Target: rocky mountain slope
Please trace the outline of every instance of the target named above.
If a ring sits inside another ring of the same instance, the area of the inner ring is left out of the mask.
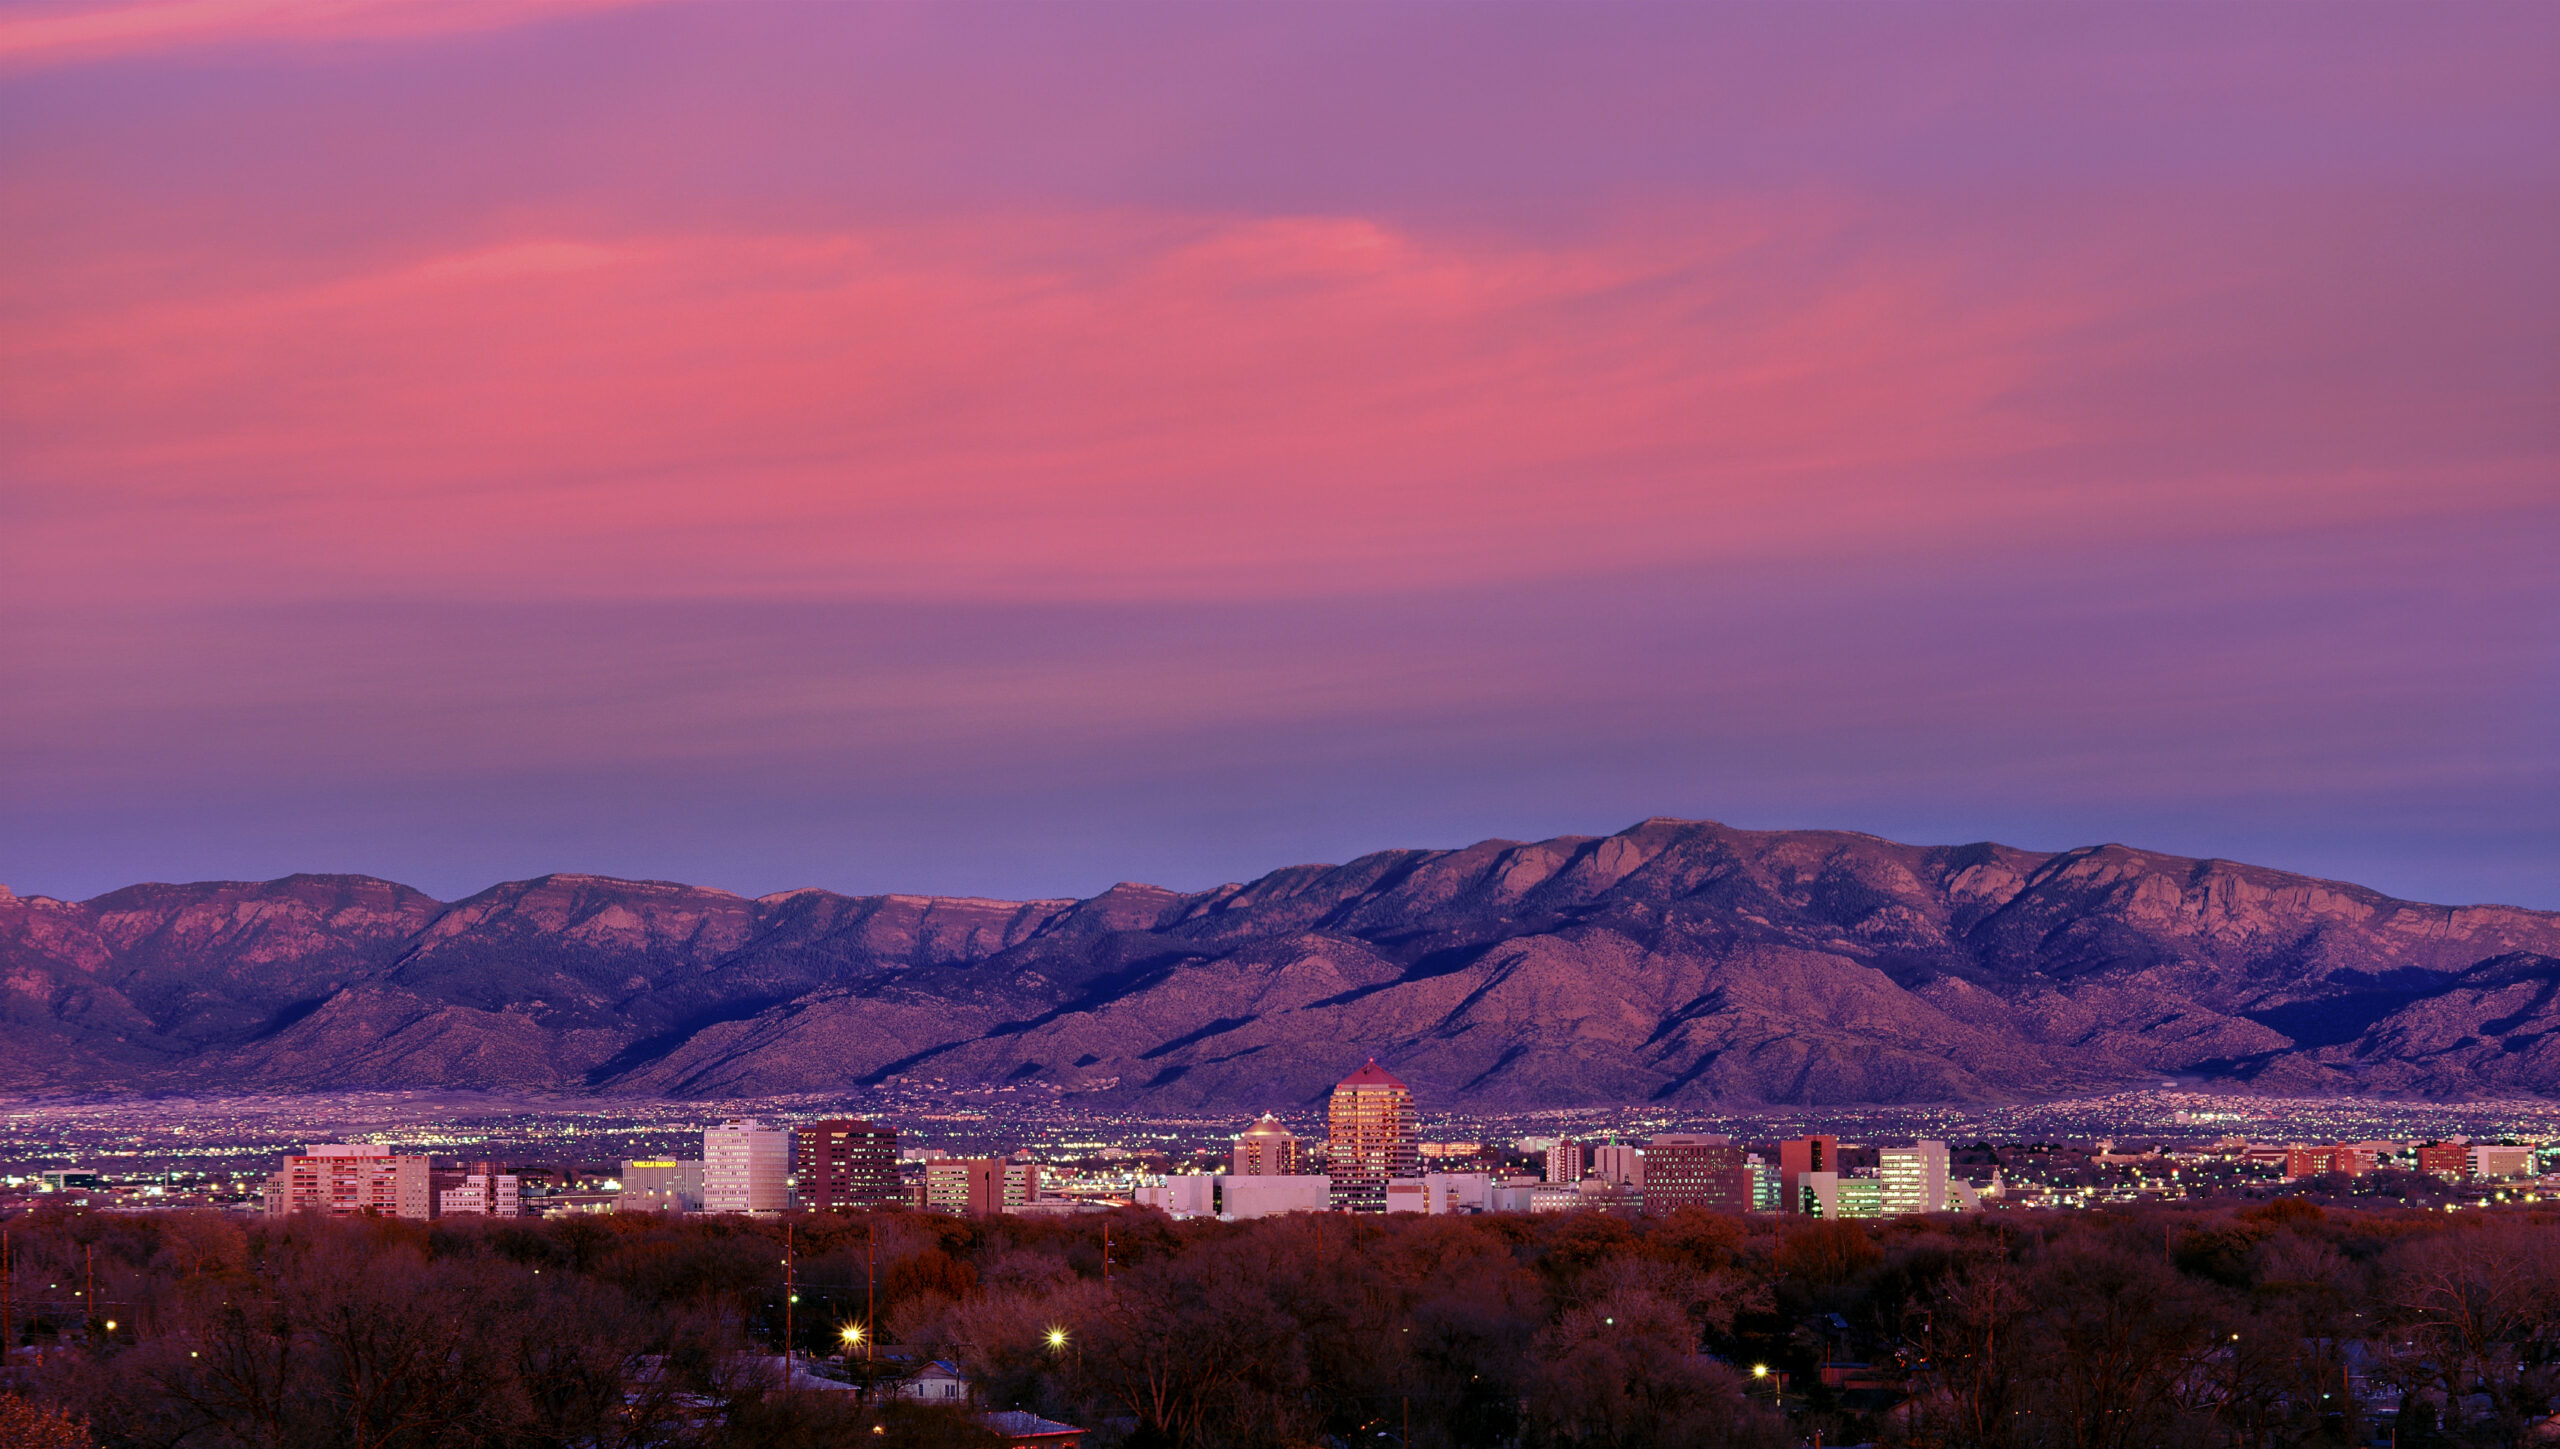
[[[1923,848],[1845,832],[1757,832],[1657,818],[1611,836],[1382,853],[1191,894],[1126,884],[1086,901],[1007,902],[796,891],[754,900],[682,885],[565,875],[502,885],[452,905],[364,876],[133,887],[80,903],[0,895],[0,1091],[489,1087],[692,1096],[816,1091],[898,1077],[1037,1082],[1157,1105],[1243,1107],[1313,1099],[1370,1052],[1435,1098],[1497,1106],[1652,1100],[1803,1103],[1956,1101],[2057,1096],[2172,1078],[2293,1093],[2560,1096],[2560,915],[2503,907],[2439,907],[2267,869],[2103,846],[2046,855],[1990,844]]]

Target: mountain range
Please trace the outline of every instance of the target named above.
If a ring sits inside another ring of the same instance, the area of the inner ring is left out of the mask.
[[[363,875],[133,886],[78,903],[0,892],[0,1092],[234,1092],[447,1087],[691,1097],[817,1092],[900,1079],[1023,1084],[1160,1109],[1308,1103],[1372,1053],[1434,1100],[1494,1108],[1631,1102],[1821,1104],[2036,1100],[2173,1080],[2214,1089],[2446,1098],[2560,1094],[2560,915],[2502,906],[2439,907],[2266,868],[2103,845],[2046,854],[1988,843],[1930,848],[1835,831],[1761,831],[1657,818],[1612,835],[1380,853],[1191,893],[1125,883],[1086,900],[1001,901],[797,890],[753,899],[679,884],[566,874],[500,885],[454,903]]]

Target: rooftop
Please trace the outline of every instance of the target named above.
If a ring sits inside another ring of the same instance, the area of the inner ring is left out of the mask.
[[[1388,1088],[1411,1091],[1407,1084],[1380,1066],[1372,1057],[1362,1067],[1340,1082],[1335,1090],[1371,1088]]]

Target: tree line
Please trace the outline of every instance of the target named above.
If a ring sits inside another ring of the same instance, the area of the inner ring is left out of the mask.
[[[1025,1409],[1086,1428],[1092,1446],[1413,1446],[1417,1449],[1738,1449],[1806,1443],[2094,1449],[2370,1443],[2380,1431],[2407,1447],[2538,1443],[2560,1385],[2560,1219],[2524,1208],[2449,1214],[2277,1201],[1831,1223],[1713,1215],[1293,1216],[1226,1225],[1132,1210],[1061,1219],[965,1219],[901,1212],[763,1219],[648,1215],[422,1222],[34,1211],[8,1221],[16,1397],[0,1397],[0,1445],[250,1449],[593,1445],[593,1449],[995,1442],[969,1413],[781,1387],[776,1352],[842,1359],[849,1329],[965,1372],[983,1409]]]

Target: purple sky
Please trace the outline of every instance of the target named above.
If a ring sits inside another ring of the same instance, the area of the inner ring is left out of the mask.
[[[1081,895],[1126,877],[1190,888],[1382,847],[1613,830],[1653,814],[2053,848],[2112,840],[2338,876],[2424,899],[2560,904],[2560,10],[2549,6],[495,6],[221,1],[11,9],[0,32],[0,882],[75,897],[134,881],[364,870],[448,896],[550,869],[674,878],[731,888]]]

